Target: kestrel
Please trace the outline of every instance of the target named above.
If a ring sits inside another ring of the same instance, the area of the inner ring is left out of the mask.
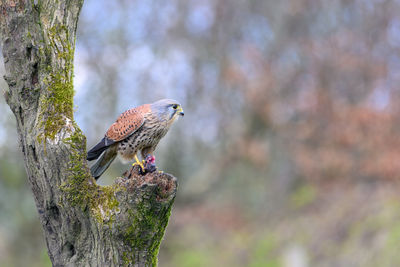
[[[154,151],[161,138],[165,136],[173,122],[180,116],[185,116],[181,106],[177,101],[170,99],[163,99],[151,104],[146,104],[128,110],[121,114],[116,121],[111,126],[106,133],[105,136],[98,144],[88,151],[87,160],[91,160],[98,159],[95,164],[91,167],[91,173],[96,180],[100,177],[113,161],[118,154],[125,160],[131,161],[135,160],[134,165],[139,165],[143,173],[156,171]],[[138,160],[137,155],[140,152],[143,159],[143,163]]]

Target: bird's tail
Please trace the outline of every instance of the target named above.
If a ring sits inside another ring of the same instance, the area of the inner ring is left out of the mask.
[[[102,140],[91,149],[88,151],[87,156],[87,160],[91,161],[92,160],[97,159],[103,152],[105,150],[111,145],[115,142],[114,141],[106,137],[105,136]]]
[[[90,169],[92,176],[97,180],[106,170],[113,161],[117,155],[116,147],[109,147],[100,157]]]

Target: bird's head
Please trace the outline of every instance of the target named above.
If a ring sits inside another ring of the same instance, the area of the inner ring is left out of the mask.
[[[157,115],[160,120],[165,121],[169,124],[170,124],[176,120],[179,116],[184,116],[184,112],[179,102],[175,100],[169,99],[163,99],[158,101],[151,104],[151,108],[153,112]]]

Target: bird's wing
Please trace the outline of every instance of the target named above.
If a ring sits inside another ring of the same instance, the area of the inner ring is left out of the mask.
[[[106,133],[106,137],[116,142],[124,139],[136,131],[144,124],[145,118],[144,114],[151,112],[150,104],[146,104],[141,106],[127,110],[119,116],[115,123],[113,123]]]

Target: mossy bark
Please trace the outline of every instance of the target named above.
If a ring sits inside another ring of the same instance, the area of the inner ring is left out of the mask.
[[[141,177],[134,168],[126,177],[116,179],[115,185],[104,187],[98,186],[90,175],[85,157],[86,153],[86,142],[85,137],[75,123],[73,117],[73,60],[77,23],[83,0],[0,0],[0,34],[6,72],[5,79],[9,85],[9,89],[4,89],[4,96],[16,118],[20,145],[24,156],[26,169],[44,232],[50,258],[54,266],[156,266],[159,246],[167,225],[177,186],[176,179],[168,174],[149,174]]]

